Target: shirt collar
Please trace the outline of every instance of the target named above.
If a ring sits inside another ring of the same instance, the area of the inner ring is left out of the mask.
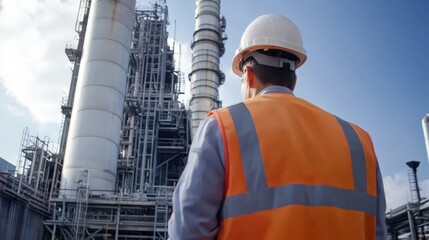
[[[277,86],[269,86],[260,91],[257,95],[258,96],[267,94],[272,93],[284,93],[294,95],[292,91],[288,88],[287,87],[279,86],[275,85]]]

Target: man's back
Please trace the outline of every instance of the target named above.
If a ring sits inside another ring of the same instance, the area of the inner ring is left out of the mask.
[[[179,181],[173,197],[173,214],[169,223],[169,233],[172,239],[370,239],[387,239],[384,217],[385,203],[383,184],[370,137],[362,129],[320,109],[311,104],[292,95],[297,81],[296,70],[303,65],[307,58],[300,31],[288,17],[274,14],[266,14],[258,17],[248,25],[243,34],[231,65],[233,71],[241,80],[241,94],[246,101],[227,108],[212,111],[210,117],[202,122],[193,140],[185,170]]]
[[[377,202],[376,159],[369,136],[363,130],[340,119],[309,103],[290,94],[280,93],[271,93],[259,96],[228,108],[215,112],[227,149],[225,157],[226,175],[226,197],[222,212],[222,219],[219,236],[231,239],[238,238],[243,239],[252,237],[260,239],[270,239],[277,236],[286,236],[292,239],[374,239],[376,229]]]

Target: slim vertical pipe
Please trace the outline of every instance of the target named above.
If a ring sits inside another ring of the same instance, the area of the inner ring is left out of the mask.
[[[427,153],[428,159],[429,162],[429,114],[427,114],[422,120],[422,124],[424,136]]]
[[[21,233],[20,240],[24,240],[29,238],[26,238],[27,226],[28,221],[29,205],[31,203],[27,202],[25,205],[24,213],[21,229]]]
[[[115,236],[115,240],[118,240],[119,235],[119,231],[120,217],[120,210],[121,212],[120,204],[117,208],[116,221]]]
[[[90,172],[89,188],[100,193],[109,194],[113,192],[115,185],[117,162],[119,150],[120,133],[127,76],[127,70],[130,53],[135,4],[135,0],[92,0],[81,62],[77,84],[64,162],[61,185],[64,196],[75,197],[76,195],[78,173],[84,169]],[[63,189],[72,189],[68,191]]]
[[[412,209],[410,207],[408,202],[407,207],[407,212],[409,225],[411,234],[412,240],[417,240],[417,231],[415,227],[413,213],[412,214]]]
[[[52,232],[51,240],[53,240],[57,239],[56,236],[56,228],[57,224],[54,224]]]
[[[34,146],[34,150],[32,158],[31,167],[30,172],[28,176],[28,184],[32,185],[31,184],[31,182],[33,175],[34,169],[36,162],[37,158],[38,146],[38,141],[36,137],[36,141]]]
[[[42,169],[42,165],[45,159],[44,160],[45,151],[42,144],[39,150],[39,147],[37,151],[36,149],[36,153],[40,150],[40,154],[38,163],[36,183],[35,182],[34,188],[35,194],[38,190],[39,192],[39,186],[41,173]]]
[[[14,237],[13,230],[15,227],[13,223],[15,222],[15,218],[16,216],[15,212],[17,203],[16,202],[11,200],[10,203],[9,211],[7,219],[7,223],[6,234],[5,239],[14,239],[11,237]]]
[[[54,161],[54,165],[53,176],[51,180],[52,180],[50,188],[49,197],[49,199],[51,199],[54,191],[54,189],[56,189],[57,180],[58,176],[57,174],[58,160],[57,156],[53,159]],[[50,209],[51,202],[48,203],[48,205]]]

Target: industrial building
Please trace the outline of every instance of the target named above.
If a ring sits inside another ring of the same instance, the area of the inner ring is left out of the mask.
[[[388,235],[390,240],[403,239],[410,240],[429,239],[429,199],[421,197],[419,183],[417,175],[417,169],[420,163],[417,161],[410,161],[406,163],[409,168],[408,171],[408,175],[410,190],[410,196],[411,198],[409,202],[395,209],[391,210],[386,213],[386,219]],[[429,114],[428,114],[422,118],[422,126],[425,143],[429,160]]]
[[[9,172],[9,171],[13,172],[16,171],[16,166],[10,163],[4,159],[0,157],[0,171],[5,172]]]
[[[68,97],[61,107],[63,117],[61,138],[57,149],[50,139],[31,135],[28,129],[24,129],[16,168],[0,158],[0,232],[5,239],[168,239],[167,222],[172,209],[172,193],[184,167],[192,138],[201,120],[205,118],[210,110],[221,107],[218,89],[225,80],[225,75],[220,71],[219,60],[225,50],[224,46],[226,21],[220,14],[220,0],[197,0],[195,11],[195,29],[192,45],[192,69],[188,77],[191,84],[191,93],[188,110],[178,98],[184,91],[186,77],[180,70],[180,50],[167,44],[168,36],[167,27],[169,23],[167,2],[160,1],[145,9],[136,8],[135,0],[80,0],[75,29],[79,37],[76,43],[66,45],[65,52],[73,67]],[[411,171],[409,176],[412,196],[412,202],[385,214],[390,239],[418,239],[427,234],[429,219],[429,201],[420,197],[416,172]],[[422,119],[426,143],[429,150],[429,115]]]
[[[386,221],[389,240],[405,239],[410,240],[429,239],[429,199],[421,197],[417,174],[417,169],[420,163],[417,161],[410,161],[406,163],[409,168],[408,170],[408,174],[411,198],[409,202],[395,209],[390,210],[386,214]],[[423,127],[425,132],[428,128]],[[425,119],[423,119],[423,123],[425,124]]]
[[[75,29],[79,37],[77,42],[66,46],[65,52],[73,67],[68,98],[61,107],[63,115],[61,138],[58,149],[52,149],[52,142],[48,139],[41,139],[29,135],[28,130],[24,130],[19,163],[15,172],[9,165],[0,175],[0,231],[6,239],[167,239],[167,223],[171,209],[172,192],[185,166],[193,131],[210,110],[221,106],[218,96],[218,87],[224,82],[224,75],[219,69],[219,59],[224,51],[225,18],[220,17],[220,1],[196,0],[195,34],[192,45],[193,55],[193,67],[189,77],[191,88],[190,111],[179,99],[179,95],[184,93],[185,77],[177,61],[180,57],[180,50],[168,45],[168,8],[165,1],[156,2],[146,9],[136,9],[136,0],[80,0]]]

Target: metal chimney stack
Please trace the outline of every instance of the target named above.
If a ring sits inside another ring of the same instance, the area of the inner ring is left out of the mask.
[[[413,203],[420,203],[421,199],[420,192],[420,190],[417,178],[417,169],[420,163],[419,161],[410,161],[406,163],[408,165],[407,166],[411,168],[411,172],[409,172],[409,177],[410,191]]]
[[[189,78],[191,82],[191,98],[190,102],[191,118],[191,136],[193,137],[201,121],[207,117],[209,111],[221,107],[221,103],[219,100],[218,87],[223,83],[225,78],[224,73],[220,71],[219,64],[219,59],[223,54],[225,50],[223,41],[227,38],[223,35],[226,25],[225,17],[220,18],[220,0],[197,0],[195,12],[195,29],[192,46],[192,69]]]
[[[92,0],[78,79],[71,119],[71,123],[68,137],[61,182],[61,194],[66,197],[75,197],[77,188],[85,181],[88,187],[96,193],[105,194],[113,193],[115,185],[122,116],[132,33],[134,16],[135,0]],[[79,175],[87,171],[87,179],[79,179]]]
[[[428,158],[428,162],[429,160],[429,114],[427,114],[422,120],[423,133],[424,133],[425,142]]]

